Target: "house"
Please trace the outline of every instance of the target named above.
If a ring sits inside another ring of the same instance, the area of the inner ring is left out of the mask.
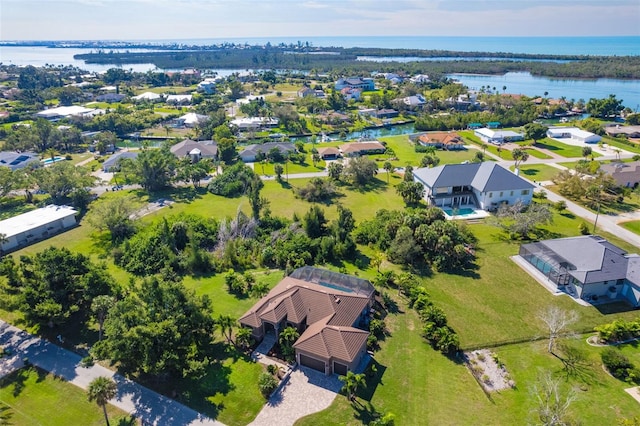
[[[162,96],[159,94],[151,92],[145,92],[141,94],[136,96],[131,97],[133,101],[140,102],[146,101],[149,102],[158,102],[162,100]]]
[[[209,118],[208,116],[194,113],[188,113],[173,120],[174,125],[178,127],[182,127],[193,128],[205,123]]]
[[[403,103],[410,108],[416,108],[424,106],[426,104],[426,100],[422,95],[418,94],[416,95],[410,96],[403,98],[402,99],[402,103]]]
[[[486,125],[487,128],[492,129],[496,129],[500,127],[501,125],[501,123],[499,122],[487,122]]]
[[[623,136],[629,138],[640,138],[640,126],[626,126],[614,125],[605,127],[605,133],[610,136],[615,137]]]
[[[550,127],[546,133],[549,138],[558,139],[569,139],[573,141],[584,143],[598,143],[602,139],[599,135],[574,127]]]
[[[168,104],[179,105],[186,105],[191,104],[192,100],[192,95],[167,95],[166,98],[165,102]]]
[[[640,256],[628,253],[599,236],[590,235],[547,240],[521,245],[518,256],[545,276],[548,281],[556,285],[558,290],[566,292],[573,296],[586,301],[600,303],[604,302],[625,301],[635,307],[640,307]]]
[[[334,111],[332,112],[325,113],[318,115],[318,119],[326,123],[334,124],[338,124],[346,123],[351,121],[351,117],[349,115]]]
[[[212,140],[206,141],[195,141],[188,139],[186,139],[170,147],[170,152],[180,159],[187,156],[191,157],[192,162],[196,162],[203,158],[216,159],[218,154],[218,148],[216,143]]]
[[[494,130],[487,128],[480,128],[474,130],[474,134],[480,138],[484,142],[496,144],[501,145],[499,144],[516,141],[521,141],[525,139],[523,134],[508,130]]]
[[[135,160],[139,154],[139,151],[121,151],[116,153],[110,157],[102,163],[102,170],[105,172],[111,172],[119,170],[119,165],[120,161],[124,159],[128,159]]]
[[[34,210],[0,221],[0,233],[6,237],[0,245],[1,250],[5,252],[29,245],[35,242],[46,239],[76,225],[76,221],[75,216],[78,212],[72,208],[65,206],[50,205],[45,207]]]
[[[318,149],[318,153],[323,160],[334,160],[340,157],[341,155],[340,151],[338,148],[334,147],[323,147],[325,148],[320,148]]]
[[[479,123],[475,122],[473,123],[469,123],[467,126],[467,128],[473,130],[478,129],[483,127],[482,123]]]
[[[378,111],[374,108],[363,108],[358,110],[358,115],[364,117],[375,117],[377,112]]]
[[[103,94],[96,97],[95,100],[99,102],[105,102],[110,103],[119,102],[126,98],[126,95],[122,94],[114,93],[105,93],[107,94]]]
[[[377,111],[376,116],[377,118],[384,119],[394,118],[399,116],[399,112],[397,110],[393,109],[381,109]]]
[[[316,91],[308,87],[303,87],[297,91],[297,96],[300,98],[302,98],[310,96],[316,96],[315,92]]]
[[[629,163],[616,162],[605,164],[601,164],[600,170],[613,178],[619,186],[636,188],[640,182],[640,161],[627,162]]]
[[[369,333],[360,327],[365,327],[369,320],[369,313],[374,301],[375,289],[369,281],[359,278],[326,270],[306,266],[295,270],[278,284],[239,319],[241,325],[250,329],[254,338],[260,341],[268,334],[278,335],[285,327],[295,327],[301,335],[293,345],[297,363],[329,375],[333,374],[346,375],[348,371],[355,371],[366,354],[366,344]]]
[[[237,118],[230,121],[230,124],[235,126],[241,131],[251,130],[255,130],[263,128],[273,128],[279,126],[279,119],[274,117],[245,117],[243,118]]]
[[[374,80],[371,78],[349,77],[351,78],[342,78],[338,80],[335,84],[335,89],[339,91],[345,88],[358,89],[362,91],[371,91],[375,90],[375,85]]]
[[[103,110],[95,109],[88,108],[80,106],[61,106],[63,107],[52,108],[46,109],[35,114],[36,118],[44,118],[51,121],[56,121],[65,118],[74,116],[75,117],[86,117],[95,115],[100,114],[104,112]]]
[[[425,188],[425,198],[429,204],[439,207],[448,207],[471,206],[485,210],[495,210],[502,204],[514,204],[519,201],[525,204],[529,204],[532,198],[534,185],[494,162],[483,162],[481,163],[449,164],[431,168],[420,168],[413,171],[414,181],[422,184]]]
[[[215,78],[205,78],[204,80],[199,83],[198,82],[197,88],[196,90],[200,93],[209,94],[207,95],[214,94],[216,90],[216,85]]]
[[[0,166],[4,166],[9,168],[13,171],[23,168],[30,164],[39,165],[39,159],[38,154],[31,152],[2,151],[0,154]]]
[[[351,157],[372,154],[382,154],[386,151],[386,147],[381,143],[377,141],[368,141],[364,142],[356,142],[344,144],[340,146],[340,150],[343,156],[347,157]]]
[[[417,84],[422,84],[429,83],[430,81],[430,79],[428,75],[423,74],[419,74],[410,78],[410,81]]]
[[[276,142],[269,142],[261,144],[255,144],[247,145],[239,154],[240,159],[244,162],[254,162],[261,153],[266,155],[273,149],[277,149],[284,156],[297,151],[296,147],[292,143]]]
[[[359,101],[361,97],[362,90],[355,88],[345,87],[340,90],[341,94],[346,101],[352,100]]]
[[[436,148],[448,150],[464,149],[464,141],[456,132],[431,132],[420,135],[417,140],[420,145],[427,146],[432,146]]]

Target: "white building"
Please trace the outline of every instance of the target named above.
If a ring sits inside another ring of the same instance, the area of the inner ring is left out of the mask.
[[[508,142],[516,141],[520,141],[524,140],[524,136],[521,134],[513,131],[507,130],[495,130],[486,128],[475,129],[474,134],[477,136],[484,142],[496,144],[500,144]]]
[[[172,104],[177,105],[175,104],[185,105],[190,104],[192,101],[192,95],[167,95],[166,99],[166,103],[168,104]]]
[[[261,128],[270,128],[277,127],[280,121],[276,118],[262,117],[246,117],[244,118],[238,118],[230,121],[230,124],[236,126],[240,130],[253,130]]]
[[[135,101],[147,101],[152,102],[161,101],[163,97],[159,94],[151,92],[145,92],[139,95],[131,97]]]
[[[192,128],[204,123],[210,118],[206,115],[203,115],[191,112],[184,115],[174,120],[175,125],[181,127],[185,127]]]
[[[104,110],[95,109],[78,106],[62,106],[64,107],[51,108],[41,111],[35,114],[36,117],[43,118],[54,121],[57,120],[72,116],[92,116],[98,114],[104,113]]]
[[[11,218],[0,221],[0,234],[4,234],[6,241],[1,244],[1,248],[3,252],[11,251],[20,247],[29,245],[40,240],[46,239],[76,225],[76,221],[75,216],[78,212],[72,208],[65,206],[49,205],[49,206],[31,211]]]
[[[554,139],[569,139],[573,141],[585,143],[598,143],[602,139],[599,135],[580,129],[576,127],[552,127],[547,130],[547,136]]]
[[[207,94],[211,94],[215,93],[216,89],[216,85],[215,78],[205,78],[204,80],[197,85],[197,91],[203,93]]]

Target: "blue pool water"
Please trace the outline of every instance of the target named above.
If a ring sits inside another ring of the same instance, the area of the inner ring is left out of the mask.
[[[318,283],[322,286],[349,293],[354,292],[353,290],[345,287],[343,287],[333,284],[321,281],[321,282]]]
[[[53,163],[65,160],[65,158],[64,157],[56,156],[54,159],[50,158],[49,158],[42,160],[42,162],[44,165],[48,165]]]
[[[475,210],[471,208],[463,208],[457,209],[455,213],[454,213],[453,209],[449,208],[446,208],[442,210],[449,216],[454,216],[454,214],[457,216],[466,216],[471,215],[475,213]]]

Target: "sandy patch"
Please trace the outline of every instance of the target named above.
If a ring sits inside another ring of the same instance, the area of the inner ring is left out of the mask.
[[[510,377],[504,365],[496,354],[486,349],[469,352],[465,352],[464,357],[467,365],[471,372],[477,379],[480,384],[489,392],[512,388],[515,387],[515,383]]]
[[[625,389],[625,393],[626,392],[633,397],[636,401],[640,403],[640,387],[632,387],[634,388],[629,388]]]

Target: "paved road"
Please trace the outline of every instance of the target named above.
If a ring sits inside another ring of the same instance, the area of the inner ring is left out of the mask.
[[[127,379],[100,365],[95,365],[89,368],[80,367],[81,356],[44,340],[29,334],[0,320],[0,346],[7,348],[13,353],[29,360],[34,365],[58,376],[85,390],[91,381],[99,376],[112,377],[118,386],[117,396],[109,402],[115,406],[143,421],[143,425],[176,426],[225,426],[221,423],[213,420],[179,403]]]

